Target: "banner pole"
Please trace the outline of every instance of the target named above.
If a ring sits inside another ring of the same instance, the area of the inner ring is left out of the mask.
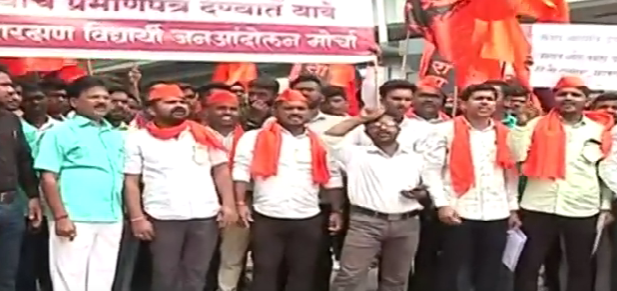
[[[91,76],[94,75],[94,70],[92,65],[92,61],[90,59],[86,59],[86,66],[87,74]]]
[[[455,117],[457,113],[458,105],[458,86],[455,85],[453,89],[453,98],[452,113],[452,117]]]
[[[411,35],[411,31],[407,26],[406,28],[406,35],[404,41],[405,41],[403,45],[403,54],[401,64],[401,78],[405,79],[406,81],[407,77],[407,63],[408,55],[409,43],[409,39]]]

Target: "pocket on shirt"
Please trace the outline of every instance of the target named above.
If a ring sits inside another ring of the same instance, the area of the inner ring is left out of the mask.
[[[66,152],[66,155],[69,160],[75,161],[82,160],[88,157],[89,156],[87,148],[83,146],[77,145],[76,145],[72,147]]]
[[[196,163],[200,165],[204,165],[209,162],[209,150],[207,146],[200,145],[197,145],[193,146],[193,159]]]
[[[589,140],[584,143],[581,153],[581,154],[585,161],[592,164],[599,162],[604,156],[604,155],[601,148],[601,143],[595,140]]]

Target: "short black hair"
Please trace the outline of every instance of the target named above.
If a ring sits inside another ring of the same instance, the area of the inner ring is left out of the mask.
[[[344,88],[339,86],[326,86],[322,88],[321,92],[325,99],[328,99],[334,97],[340,96],[346,99],[347,99],[346,93]]]
[[[98,77],[92,76],[83,76],[73,81],[67,88],[67,98],[77,98],[85,91],[91,88],[96,87],[101,87],[108,88],[104,80]]]
[[[367,127],[366,126],[374,123],[379,122],[380,119],[386,116],[387,116],[395,120],[397,120],[397,117],[387,112],[384,112],[383,114],[376,118],[371,120],[364,123],[365,127],[365,131]]]
[[[57,78],[45,78],[39,84],[41,88],[44,92],[53,91],[67,90],[67,84],[64,80]]]
[[[504,95],[509,97],[510,96],[527,96],[531,94],[531,90],[517,82],[510,82],[506,90],[504,90]]]
[[[316,83],[320,87],[322,87],[322,82],[320,78],[315,75],[311,74],[301,74],[296,78],[289,83],[289,87],[292,88],[303,82],[312,82]]]
[[[488,80],[484,82],[484,84],[492,86],[499,87],[502,91],[506,89],[506,88],[511,85],[507,82],[503,80]]]
[[[189,90],[196,91],[196,88],[190,84],[186,83],[181,83],[179,84],[178,84],[181,89],[181,90],[185,91],[183,90]]]
[[[27,82],[23,82],[19,84],[21,86],[22,90],[22,96],[25,96],[34,93],[39,92],[43,92],[42,88],[37,84],[35,83]]]
[[[594,99],[593,103],[607,101],[617,101],[617,92],[609,92],[601,94]]]
[[[220,82],[211,82],[197,88],[196,91],[200,98],[205,97],[203,96],[208,95],[211,90],[216,89],[222,90],[231,91],[231,87],[228,85],[224,83]]]
[[[406,89],[411,91],[414,92],[416,91],[416,86],[410,82],[406,80],[402,79],[395,79],[393,80],[389,80],[382,84],[379,88],[379,94],[382,99],[389,93],[394,90],[402,89]]]
[[[471,85],[463,89],[459,96],[460,100],[464,101],[468,101],[472,94],[479,91],[488,91],[492,92],[495,96],[496,99],[498,94],[498,93],[496,89],[494,87],[495,85],[488,84],[487,82],[484,83]]]
[[[108,88],[109,94],[119,93],[123,93],[126,94],[129,98],[137,100],[137,99],[130,91],[130,90],[125,87],[121,86],[111,86]]]
[[[0,64],[0,73],[5,73],[3,74],[9,75],[10,78],[11,76],[11,75],[9,71],[8,67],[2,64]]]
[[[274,94],[272,95],[276,95],[278,94],[280,89],[280,85],[278,81],[276,79],[269,77],[261,77],[256,79],[252,80],[248,83],[248,87],[251,88],[258,88],[270,91]]]

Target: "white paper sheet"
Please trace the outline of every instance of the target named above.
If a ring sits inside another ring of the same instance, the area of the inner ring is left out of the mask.
[[[608,214],[602,211],[598,218],[596,226],[596,234],[592,251],[592,255],[595,254],[598,248],[601,241],[602,235],[604,233],[604,229],[606,222],[608,218]]]
[[[505,249],[503,254],[502,261],[505,266],[513,272],[514,272],[520,256],[526,243],[527,239],[526,235],[519,229],[513,229],[508,231],[508,237]]]

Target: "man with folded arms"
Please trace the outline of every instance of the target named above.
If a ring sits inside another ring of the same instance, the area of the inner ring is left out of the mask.
[[[206,283],[206,274],[213,254],[216,248],[219,232],[217,217],[221,226],[237,222],[233,194],[233,189],[226,150],[213,130],[196,122],[188,120],[190,110],[189,103],[178,85],[160,83],[151,87],[148,92],[149,105],[154,118],[141,129],[128,132],[125,148],[126,153],[125,174],[125,198],[129,213],[133,233],[137,238],[150,241],[153,265],[152,282],[151,287],[153,291],[181,290],[186,291],[202,291]],[[143,180],[144,189],[142,194],[139,184]]]
[[[287,90],[279,95],[274,104],[274,118],[267,121],[261,129],[246,132],[239,141],[235,154],[233,173],[240,216],[246,224],[251,222],[251,242],[254,265],[252,291],[275,291],[279,281],[286,282],[285,291],[313,291],[313,282],[324,233],[322,229],[324,225],[319,206],[319,188],[342,188],[342,178],[329,169],[336,165],[329,157],[317,134],[307,128],[309,109],[308,101],[299,91]],[[330,215],[330,231],[340,230],[340,206],[336,205]],[[251,216],[245,190],[252,179],[254,188],[252,207],[254,211]],[[285,280],[280,280],[280,269],[283,264],[287,269]]]
[[[506,245],[508,228],[521,226],[516,212],[518,208],[518,174],[507,143],[508,130],[506,126],[493,119],[498,97],[496,89],[487,84],[470,85],[461,92],[460,99],[465,109],[465,114],[439,125],[423,144],[426,162],[425,182],[428,186],[434,203],[438,210],[439,220],[445,224],[440,265],[436,290],[441,291],[457,290],[463,270],[469,270],[469,276],[467,280],[475,291],[489,291],[502,290],[506,286],[499,286],[503,252]]]
[[[549,249],[556,240],[563,239],[565,255],[568,267],[567,284],[567,291],[592,291],[592,256],[599,213],[610,210],[611,194],[601,195],[601,189],[597,173],[598,163],[610,150],[610,133],[600,120],[598,112],[588,116],[583,113],[589,90],[580,78],[569,76],[561,78],[553,89],[556,107],[546,115],[531,120],[519,119],[518,124],[511,132],[511,145],[517,161],[522,162],[522,172],[528,179],[520,204],[523,229],[528,238],[517,266],[515,281],[515,291],[536,291],[538,272]]]
[[[396,140],[401,129],[396,119],[389,115],[384,115],[384,109],[372,110],[364,109],[360,117],[354,117],[340,123],[325,132],[325,141],[329,144],[330,152],[342,166],[348,177],[348,192],[350,204],[350,212],[349,227],[343,247],[340,264],[341,268],[337,274],[333,284],[336,291],[348,291],[357,290],[358,285],[362,283],[365,275],[377,255],[381,252],[379,290],[388,291],[401,291],[405,289],[407,279],[416,250],[419,237],[419,221],[417,216],[422,208],[418,200],[425,191],[419,186],[423,160],[422,156],[411,147],[405,146]],[[339,139],[364,123],[365,132],[373,145],[357,145],[345,139],[354,137],[347,136],[344,140]]]

